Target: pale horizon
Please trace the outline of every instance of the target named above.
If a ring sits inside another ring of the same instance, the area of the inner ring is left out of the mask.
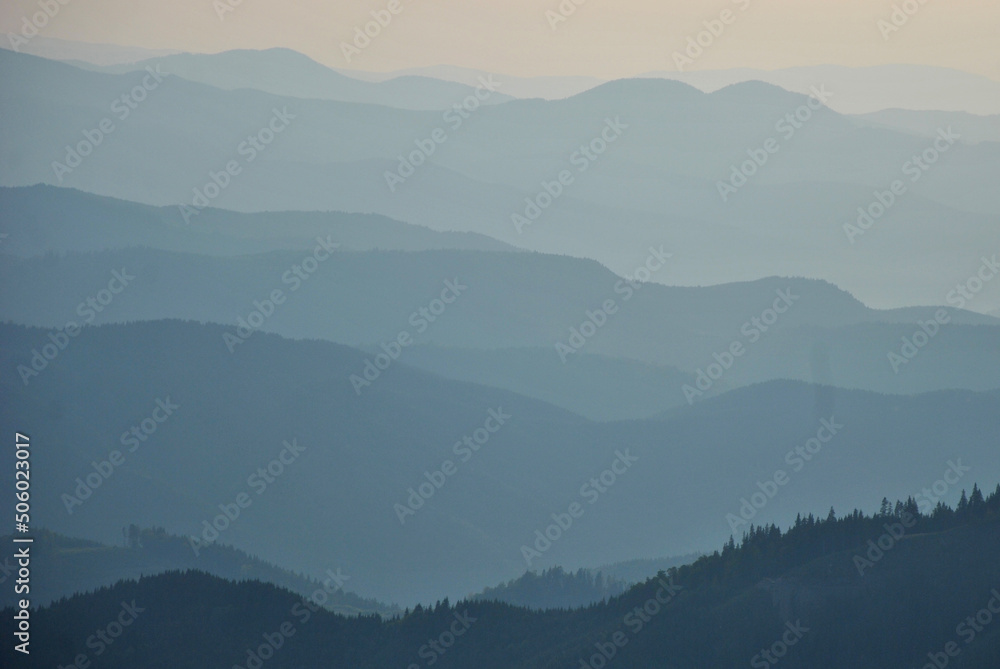
[[[516,0],[499,7],[448,0],[417,3],[399,1],[400,10],[359,53],[343,54],[342,43],[351,44],[354,33],[390,2],[365,2],[363,7],[331,7],[315,0],[292,7],[244,2],[223,13],[212,7],[228,5],[197,0],[181,0],[168,6],[127,3],[123,0],[99,0],[89,3],[64,5],[39,31],[41,37],[96,44],[205,53],[242,49],[291,48],[329,67],[379,73],[416,68],[452,65],[522,77],[547,76],[584,76],[615,80],[653,71],[680,71],[674,53],[683,53],[688,39],[706,29],[705,21],[717,27],[723,11],[731,12],[730,21],[701,54],[682,66],[685,72],[745,68],[769,71],[798,67],[829,65],[864,67],[883,65],[920,65],[950,68],[1000,81],[1000,57],[984,58],[983,54],[996,53],[995,35],[1000,24],[1000,5],[983,0],[967,0],[946,4],[924,3],[895,30],[887,29],[896,3],[855,0],[837,4],[774,2],[765,5],[749,0],[713,3],[632,1],[612,6],[592,0],[576,8],[564,21],[551,18],[561,4]],[[0,8],[0,31],[16,34],[40,5],[22,0]]]

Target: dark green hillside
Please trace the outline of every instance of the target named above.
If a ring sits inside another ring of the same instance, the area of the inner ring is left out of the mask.
[[[269,669],[317,666],[359,669],[406,666],[579,669],[586,666],[673,669],[775,665],[797,669],[902,669],[918,667],[947,649],[964,669],[988,669],[1000,663],[1000,614],[1000,575],[1000,487],[985,500],[978,487],[953,510],[941,505],[930,515],[921,514],[913,500],[884,505],[881,513],[867,517],[860,512],[819,520],[809,515],[784,534],[774,526],[760,527],[692,565],[662,574],[605,603],[571,611],[534,612],[499,603],[441,601],[386,622],[373,615],[350,619],[317,609],[288,591],[254,581],[235,583],[197,572],[174,572],[75,596],[33,613],[32,661],[43,667],[69,662],[82,652],[95,668],[185,668],[259,666],[255,657],[264,658]],[[123,620],[130,621],[113,643],[100,642],[107,621]],[[859,569],[871,542],[883,542],[883,553]],[[6,666],[21,667],[8,644],[2,651]],[[0,624],[5,638],[10,635],[11,611],[6,610]]]

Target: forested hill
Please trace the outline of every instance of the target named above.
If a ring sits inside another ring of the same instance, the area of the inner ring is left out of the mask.
[[[987,669],[1000,663],[1000,497],[1000,486],[987,498],[976,488],[953,510],[941,505],[926,514],[913,498],[893,505],[886,501],[873,517],[856,511],[845,516],[804,517],[785,533],[773,526],[752,528],[742,539],[690,565],[661,574],[604,603],[582,609],[535,612],[505,604],[484,602],[438,603],[387,621],[374,616],[347,618],[322,610],[288,591],[254,581],[234,583],[198,572],[173,572],[78,595],[32,613],[32,658],[37,666],[63,666],[81,654],[96,668],[121,667],[169,668],[240,667],[294,668],[315,666],[363,668],[403,667],[570,668],[614,666],[683,669],[739,666],[826,669],[909,669],[943,657],[955,669]],[[11,638],[12,614],[5,610],[0,625],[4,638]],[[5,665],[13,651],[7,643]]]
[[[622,594],[626,589],[628,583],[597,570],[579,569],[575,572],[567,571],[560,567],[553,567],[539,572],[530,571],[518,578],[495,587],[488,588],[468,599],[475,601],[494,601],[508,603],[533,609],[576,608],[601,601]]]
[[[34,535],[32,564],[32,605],[44,605],[79,592],[91,591],[123,579],[189,569],[198,569],[210,575],[232,580],[250,579],[274,584],[302,596],[309,596],[331,579],[331,575],[319,574],[314,579],[289,571],[225,544],[215,544],[202,548],[198,556],[192,551],[188,538],[169,534],[161,527],[141,528],[133,524],[123,529],[123,546],[111,546],[92,541],[73,538],[46,530],[39,530]],[[323,607],[346,616],[375,613],[388,616],[399,612],[400,608],[355,595],[348,578],[334,584]],[[12,605],[21,597],[5,585],[0,591],[0,606]],[[17,564],[9,557],[0,561],[0,586]],[[9,544],[11,536],[0,537],[0,542]]]

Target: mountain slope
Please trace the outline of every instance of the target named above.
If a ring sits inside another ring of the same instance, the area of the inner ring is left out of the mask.
[[[372,250],[376,249],[409,251],[447,249],[503,251],[515,248],[476,233],[440,232],[375,215],[310,212],[273,212],[245,214],[209,208],[187,218],[178,207],[155,207],[98,196],[71,189],[39,185],[20,188],[0,188],[1,230],[8,235],[2,247],[4,253],[27,256],[141,247],[206,255],[236,256],[279,250],[298,250],[314,242],[317,236],[333,235],[344,251]]]
[[[37,326],[64,327],[68,321],[100,323],[172,318],[236,325],[266,302],[276,289],[284,300],[262,324],[254,317],[254,326],[289,337],[330,340],[354,346],[376,347],[408,332],[418,344],[477,349],[538,347],[549,351],[546,365],[571,366],[581,354],[594,354],[677,368],[686,374],[706,374],[718,355],[730,368],[700,389],[714,391],[782,377],[885,392],[909,393],[948,388],[988,389],[997,387],[1000,352],[996,347],[996,319],[949,308],[943,318],[949,320],[904,369],[894,370],[887,357],[937,314],[936,307],[884,314],[865,307],[852,296],[824,282],[774,277],[750,283],[691,288],[629,283],[594,262],[534,253],[491,253],[458,251],[338,253],[294,274],[317,247],[316,241],[294,251],[225,258],[138,249],[11,260],[0,265],[0,280],[7,288],[0,300],[0,318]],[[566,382],[536,374],[516,381],[509,373],[489,373],[497,365],[486,356],[459,376],[448,359],[425,366],[449,376],[521,390],[593,413],[593,404],[581,404]],[[79,304],[106,287],[114,272],[124,268],[136,279],[105,308],[95,310]],[[677,381],[658,405],[661,410],[689,399],[682,390],[685,379],[661,377],[653,382]],[[437,303],[434,314],[419,314],[443,294],[452,304]],[[725,357],[736,342],[744,353],[728,363]]]
[[[941,112],[894,109],[887,109],[856,116],[859,121],[874,127],[885,127],[933,138],[937,135],[938,129],[949,125],[963,128],[963,140],[969,142],[1000,142],[1000,114],[979,116],[958,112]]]
[[[178,668],[256,664],[264,657],[272,667],[331,666],[358,667],[419,666],[418,661],[448,667],[577,669],[582,666],[607,666],[610,658],[627,667],[692,669],[708,666],[770,665],[780,656],[782,667],[821,669],[905,669],[939,656],[964,669],[986,669],[1000,661],[1000,636],[990,610],[1000,606],[997,521],[1000,498],[995,496],[976,510],[907,522],[900,516],[863,517],[860,513],[817,523],[811,518],[783,534],[771,526],[690,566],[662,574],[609,601],[585,609],[535,612],[495,603],[442,601],[386,623],[373,618],[345,619],[322,610],[284,590],[254,582],[233,584],[194,571],[124,582],[96,593],[72,598],[33,613],[33,627],[57,642],[38,647],[38,660],[51,666],[85,649],[84,640],[94,637],[93,619],[130,621],[117,643],[100,645],[102,667]],[[859,575],[856,560],[887,526],[904,532],[868,571]],[[0,624],[6,631],[14,625],[8,608]],[[908,537],[903,522],[914,528]]]
[[[31,439],[47,446],[34,452],[32,468],[45,474],[33,483],[33,521],[55,531],[113,543],[125,525],[162,526],[170,533],[213,540],[206,526],[243,493],[252,501],[217,539],[299,572],[317,574],[342,566],[355,592],[405,604],[442,595],[461,596],[537,568],[559,564],[573,569],[649,555],[680,554],[719,544],[734,531],[727,517],[781,468],[793,479],[751,522],[791,522],[796,511],[871,505],[873,488],[903,498],[941,478],[950,461],[961,460],[978,480],[1000,479],[994,441],[984,438],[1000,428],[1000,393],[949,391],[907,398],[782,382],[742,389],[696,405],[667,420],[594,423],[551,406],[504,391],[447,380],[407,367],[402,357],[357,394],[349,376],[362,374],[370,354],[323,342],[286,340],[259,332],[230,354],[220,327],[164,321],[85,329],[25,388],[14,368],[49,340],[45,331],[2,325],[0,428],[11,431],[34,425]],[[537,557],[522,550],[575,501],[586,511],[557,543]],[[844,426],[817,458],[798,464],[792,451],[818,435],[823,420]],[[602,492],[586,483],[612,466],[621,473],[618,483]],[[266,485],[255,472],[280,457],[287,463]],[[112,451],[120,451],[125,464],[111,467]],[[102,480],[96,489],[80,488],[95,475]],[[0,456],[0,466],[13,466],[8,450]],[[144,442],[127,433],[140,424]],[[475,452],[463,443],[478,433]],[[162,405],[177,406],[167,418]]]
[[[577,355],[571,364],[563,364],[551,348],[515,348],[488,350],[419,346],[408,350],[405,364],[453,379],[500,388],[538,399],[572,411],[593,420],[625,420],[651,417],[669,407],[685,404],[683,396],[667,396],[662,389],[695,383],[695,377],[674,368],[641,363],[633,360],[586,354]]]

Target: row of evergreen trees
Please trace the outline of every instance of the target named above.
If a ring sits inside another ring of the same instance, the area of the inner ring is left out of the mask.
[[[974,484],[970,495],[963,489],[958,504],[954,509],[939,501],[929,514],[923,513],[913,496],[892,503],[884,497],[879,512],[869,516],[857,509],[839,518],[832,507],[824,520],[811,513],[806,516],[798,515],[793,526],[783,533],[775,524],[751,525],[738,542],[732,536],[722,549],[674,572],[684,578],[696,581],[726,579],[734,589],[765,578],[774,578],[792,566],[814,559],[827,553],[856,550],[870,539],[877,539],[885,530],[886,523],[908,517],[914,525],[906,530],[909,535],[946,531],[961,525],[989,517],[1000,517],[1000,483],[988,498],[984,496],[978,484]]]

